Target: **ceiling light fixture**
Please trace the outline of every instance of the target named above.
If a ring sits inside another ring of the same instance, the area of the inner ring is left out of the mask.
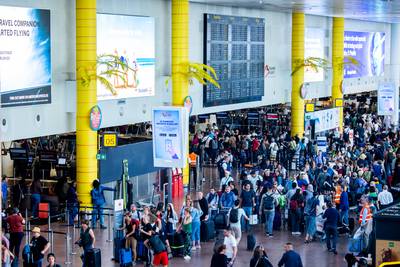
[[[259,3],[259,4],[263,4],[263,0],[260,0]]]

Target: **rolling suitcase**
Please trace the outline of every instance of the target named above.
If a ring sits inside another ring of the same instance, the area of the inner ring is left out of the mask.
[[[249,233],[247,236],[247,250],[249,251],[253,251],[256,245],[256,239],[254,235],[255,234]]]
[[[170,239],[170,246],[173,257],[179,257],[183,256],[184,250],[184,237],[182,233],[180,233],[176,232],[172,237],[171,235],[172,241]]]
[[[200,234],[200,238],[201,242],[207,242],[215,238],[215,225],[213,221],[212,220],[208,220],[206,221],[202,221],[201,223]]]
[[[137,245],[137,258],[138,258],[143,260],[145,257],[145,248],[143,240],[138,240]]]
[[[49,213],[49,203],[39,203],[38,210],[39,210],[38,215],[39,219],[48,219]]]
[[[115,232],[117,233],[116,234],[115,237],[113,241],[114,241],[114,252],[113,257],[115,262],[119,262],[120,258],[120,252],[125,246],[125,240],[123,236],[123,231],[119,230]]]
[[[101,267],[101,250],[97,248],[93,248],[93,249],[87,251],[85,261],[85,266],[92,267]]]
[[[119,259],[120,267],[123,267],[132,266],[133,262],[132,256],[132,252],[130,248],[129,249],[122,248],[119,252]]]

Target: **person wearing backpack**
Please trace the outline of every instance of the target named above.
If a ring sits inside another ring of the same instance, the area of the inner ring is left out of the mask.
[[[240,241],[242,236],[241,225],[241,220],[242,216],[245,220],[249,221],[249,217],[246,215],[245,211],[241,208],[240,207],[240,200],[235,200],[234,205],[228,212],[229,224],[233,234],[236,240],[237,245]]]
[[[262,212],[264,212],[265,220],[265,233],[267,237],[273,237],[273,223],[275,215],[275,208],[278,204],[278,201],[274,194],[272,186],[268,186],[268,190],[262,197],[260,203],[260,216],[262,216]]]
[[[316,232],[316,223],[317,207],[319,204],[318,193],[314,192],[313,188],[309,186],[308,191],[312,193],[312,197],[307,200],[306,199],[306,204],[304,210],[306,229],[306,233],[305,242],[303,242],[307,244],[311,242],[312,242],[313,239]]]
[[[289,210],[291,221],[291,225],[292,235],[301,235],[300,229],[301,217],[301,209],[304,202],[304,199],[301,193],[301,189],[297,188],[295,194],[290,198],[289,205]]]

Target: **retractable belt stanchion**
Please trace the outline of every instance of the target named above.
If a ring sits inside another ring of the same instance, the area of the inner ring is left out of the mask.
[[[68,231],[67,234],[65,238],[66,246],[66,259],[65,264],[67,265],[71,265],[72,263],[70,259],[70,255],[74,253],[71,252],[71,238],[70,234],[68,229]],[[68,228],[69,229],[69,226]]]
[[[106,242],[112,242],[113,240],[111,238],[111,227],[112,229],[111,224],[111,215],[110,213],[106,214],[108,215],[108,240],[107,238]]]
[[[30,239],[30,222],[28,216],[28,212],[26,208],[25,210],[25,227],[27,234],[27,238],[25,239],[25,243],[28,244]]]

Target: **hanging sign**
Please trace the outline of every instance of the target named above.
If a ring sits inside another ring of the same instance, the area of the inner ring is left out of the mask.
[[[102,113],[100,107],[97,105],[96,105],[92,107],[90,111],[90,126],[93,131],[97,131],[100,129],[102,120]]]

